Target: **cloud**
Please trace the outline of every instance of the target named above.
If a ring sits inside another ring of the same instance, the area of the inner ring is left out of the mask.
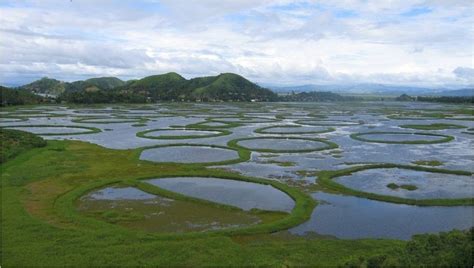
[[[148,75],[172,71],[180,72],[187,77],[216,74],[222,72],[237,72],[257,82],[294,84],[311,83],[383,83],[437,87],[449,86],[462,87],[473,83],[472,66],[474,29],[465,26],[474,24],[474,8],[470,1],[448,1],[426,0],[404,1],[372,1],[352,0],[332,1],[300,0],[237,0],[229,1],[207,0],[151,0],[95,1],[91,0],[65,1],[48,0],[12,1],[0,2],[0,39],[5,41],[0,43],[0,83],[7,84],[28,82],[45,75],[68,80],[76,80],[93,76],[114,75],[124,78],[136,78]]]

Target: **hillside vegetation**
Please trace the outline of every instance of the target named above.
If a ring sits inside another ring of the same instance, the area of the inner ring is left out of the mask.
[[[13,158],[21,153],[37,147],[42,147],[46,145],[46,141],[42,139],[42,138],[31,133],[18,130],[0,128],[0,163],[4,163],[8,160]]]
[[[1,86],[0,87],[0,97],[1,101],[0,105],[2,106],[17,105],[36,104],[41,102],[42,98],[32,93],[27,90],[17,90]]]

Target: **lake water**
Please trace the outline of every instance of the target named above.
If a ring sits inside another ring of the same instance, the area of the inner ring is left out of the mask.
[[[175,178],[163,178],[147,180],[147,182],[159,187],[186,195],[234,206],[247,210],[254,208],[265,210],[291,211],[295,203],[288,195],[273,187],[268,185],[218,178],[192,177],[179,177]]]

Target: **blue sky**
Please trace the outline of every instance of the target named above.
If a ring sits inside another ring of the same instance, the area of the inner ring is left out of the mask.
[[[125,0],[42,0],[16,1],[2,0],[0,7],[0,83],[6,85],[18,85],[46,76],[70,81],[100,76],[117,76],[123,79],[139,78],[149,75],[174,71],[190,77],[230,72],[238,73],[256,82],[277,85],[379,83],[383,84],[454,88],[474,85],[473,53],[474,35],[474,7],[472,1],[454,0],[373,1],[361,0],[326,1],[300,0]]]

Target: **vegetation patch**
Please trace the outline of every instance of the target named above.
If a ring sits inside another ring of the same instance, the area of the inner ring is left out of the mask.
[[[325,129],[321,130],[309,131],[298,131],[298,127],[299,128],[303,127],[299,125],[273,125],[275,126],[270,126],[256,129],[254,132],[256,133],[263,134],[317,134],[330,132],[335,131],[335,128],[329,127]],[[290,131],[272,131],[270,130],[275,128],[284,128],[292,130]]]
[[[426,166],[439,166],[443,165],[443,162],[436,160],[419,160],[417,161],[413,161],[412,163],[417,165]]]
[[[464,171],[430,168],[426,167],[405,165],[391,164],[388,163],[384,164],[378,164],[358,166],[336,171],[321,171],[318,175],[318,183],[332,190],[345,194],[376,200],[395,203],[424,206],[449,206],[470,205],[474,205],[474,198],[441,199],[412,199],[378,194],[361,191],[347,187],[337,182],[333,179],[337,177],[349,175],[356,172],[369,169],[390,168],[396,168],[413,170],[437,173],[471,176],[474,174],[473,173]],[[407,191],[414,188],[410,186],[404,186]],[[397,185],[386,186],[390,188],[399,186]]]
[[[408,190],[411,191],[418,189],[418,187],[414,185],[409,184],[405,184],[399,185],[395,183],[391,183],[387,184],[387,187],[393,190],[402,189]]]
[[[439,123],[435,123],[431,124],[425,125],[414,124],[400,125],[401,128],[407,128],[421,130],[437,130],[454,129],[458,129],[467,128],[466,126],[453,124]]]
[[[33,148],[43,147],[46,146],[46,141],[40,137],[31,133],[18,130],[0,128],[0,150],[0,163],[3,163],[13,158],[21,153],[29,150]]]
[[[318,151],[333,149],[338,148],[337,144],[327,140],[323,139],[314,138],[280,137],[282,136],[274,137],[270,136],[268,137],[259,137],[241,138],[232,140],[228,142],[228,146],[232,148],[249,150],[258,152],[271,153],[302,153]],[[242,141],[253,140],[258,140],[260,139],[265,139],[286,140],[309,141],[315,142],[319,142],[325,144],[325,146],[316,148],[304,149],[280,149],[282,150],[260,148],[252,149],[237,144]]]
[[[345,262],[341,267],[436,267],[470,267],[474,264],[473,247],[474,227],[469,230],[465,231],[455,230],[438,234],[424,234],[416,235],[402,248],[392,254],[377,254],[366,257],[352,257]]]
[[[396,144],[428,144],[443,143],[448,142],[454,140],[453,136],[438,134],[419,132],[365,132],[363,133],[354,133],[350,135],[351,138],[357,140],[367,142],[379,143]],[[369,135],[387,135],[385,134],[394,135],[418,135],[432,137],[440,137],[436,140],[413,140],[403,141],[387,140],[383,140],[367,139],[362,136]]]
[[[153,129],[139,132],[135,135],[138,137],[150,139],[191,139],[208,138],[228,135],[232,132],[226,130],[222,130],[209,128],[190,129],[184,128],[168,128],[166,129]],[[158,133],[161,131],[194,131],[192,132],[201,131],[204,133],[209,132],[214,132],[203,135],[170,135],[152,136],[147,134],[154,133]]]
[[[10,126],[0,126],[0,128],[68,128],[73,130],[76,129],[84,130],[81,132],[64,132],[59,133],[49,132],[39,133],[35,133],[36,135],[47,136],[61,136],[76,135],[80,135],[98,133],[102,131],[98,128],[82,126],[62,125],[12,125]]]

